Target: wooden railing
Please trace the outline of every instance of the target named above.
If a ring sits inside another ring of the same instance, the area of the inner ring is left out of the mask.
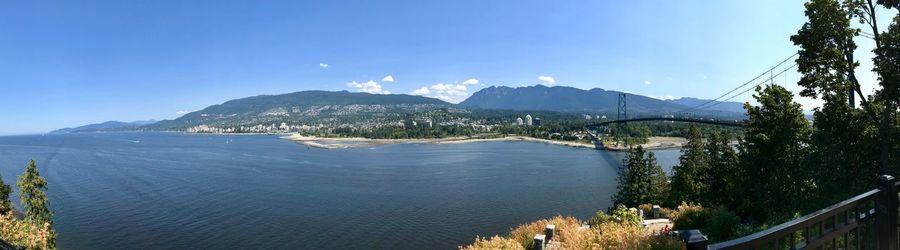
[[[898,235],[898,184],[893,177],[885,175],[878,178],[877,189],[866,192],[826,208],[796,219],[757,233],[740,238],[707,246],[709,249],[861,249],[900,250],[900,235]]]

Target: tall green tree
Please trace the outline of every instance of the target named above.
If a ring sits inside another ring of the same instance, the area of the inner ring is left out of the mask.
[[[709,169],[708,158],[705,151],[705,146],[700,129],[694,126],[690,126],[688,134],[688,142],[682,150],[682,154],[679,158],[679,164],[673,167],[672,171],[670,200],[667,205],[676,205],[682,202],[694,202],[703,204],[707,204],[706,200],[709,189],[707,175]]]
[[[43,177],[39,175],[35,160],[30,160],[24,173],[18,177],[17,184],[20,190],[19,196],[21,204],[25,210],[26,219],[39,224],[48,223],[52,224],[52,213],[49,208],[48,198],[44,192],[47,188],[47,184]]]
[[[12,207],[10,199],[10,194],[12,193],[12,189],[10,185],[5,183],[2,179],[2,176],[0,176],[0,214],[4,214],[8,213],[12,211]]]
[[[848,198],[872,188],[878,172],[878,155],[872,152],[878,152],[877,135],[873,124],[866,117],[862,110],[851,108],[845,103],[833,102],[827,102],[814,113],[814,128],[811,138],[810,146],[811,154],[808,163],[818,190],[816,206],[822,207]]]
[[[811,130],[809,122],[804,117],[800,104],[793,101],[793,94],[780,86],[768,84],[765,88],[757,87],[757,92],[754,96],[761,105],[755,107],[745,103],[748,119],[744,124],[745,138],[739,146],[739,158],[741,165],[740,193],[736,194],[743,198],[737,206],[739,211],[744,217],[759,221],[766,221],[770,218],[798,212],[811,194],[813,188],[809,170],[805,168],[803,163],[808,153],[807,147]]]
[[[731,135],[725,130],[712,133],[706,146],[706,151],[709,168],[707,172],[708,190],[705,194],[706,199],[709,206],[724,206],[735,203],[733,201],[737,198],[734,194],[737,187],[738,179],[738,156],[731,144]],[[728,207],[731,209],[736,209],[736,207]]]
[[[612,198],[614,205],[624,205],[630,207],[635,207],[639,205],[648,203],[659,204],[666,202],[669,190],[668,179],[652,152],[647,152],[640,146],[629,149],[629,156],[623,162],[618,180],[617,192]]]
[[[892,164],[897,143],[894,134],[898,103],[900,103],[900,45],[900,30],[897,13],[887,32],[879,32],[877,13],[882,8],[897,8],[897,1],[889,0],[881,0],[874,4],[872,0],[811,0],[805,4],[808,20],[790,40],[801,48],[797,62],[799,72],[803,75],[798,84],[805,88],[799,93],[803,96],[815,98],[819,96],[827,103],[849,103],[851,93],[859,99],[865,115],[877,131],[879,173],[897,173]],[[873,96],[867,96],[862,93],[861,84],[855,72],[860,63],[853,57],[857,47],[854,37],[861,35],[861,30],[851,27],[852,20],[863,24],[869,30],[865,36],[873,41],[875,46],[874,70],[878,75],[878,82],[881,87]],[[822,118],[828,118],[848,113],[836,108],[824,108],[820,112],[833,111]],[[841,131],[829,131],[825,128],[821,132],[826,133]],[[848,127],[848,129],[863,129],[859,127]],[[831,148],[826,150],[833,152],[838,149]],[[837,126],[831,124],[825,126]]]

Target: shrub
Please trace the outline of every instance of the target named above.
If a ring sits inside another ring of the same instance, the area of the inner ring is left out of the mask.
[[[672,213],[673,229],[679,230],[688,229],[702,229],[706,224],[706,215],[702,206],[698,204],[691,204],[683,202],[678,208],[678,209]]]
[[[684,245],[678,239],[662,236],[652,236],[633,223],[625,223],[615,220],[614,216],[599,212],[599,217],[603,217],[604,222],[590,228],[581,228],[581,221],[571,217],[563,217],[559,216],[522,225],[512,229],[508,237],[502,237],[496,236],[489,239],[477,237],[473,244],[459,249],[473,250],[502,249],[530,249],[535,234],[542,233],[547,224],[555,224],[557,230],[553,240],[559,246],[553,249],[568,250],[593,249],[629,249],[654,250],[683,249]],[[622,214],[629,213],[636,217],[636,210],[630,210],[622,207],[614,210],[612,214]]]
[[[627,208],[623,205],[619,205],[609,213],[611,214],[607,214],[601,211],[598,211],[597,214],[588,221],[588,225],[592,227],[596,227],[602,224],[609,222],[622,223],[631,225],[635,226],[639,226],[643,222],[643,218],[639,215],[638,210],[633,208]]]
[[[652,218],[653,214],[653,204],[643,204],[638,206],[639,210],[643,211],[644,217],[647,218]],[[659,211],[659,218],[671,218],[673,210],[668,208],[662,207],[661,207]]]
[[[55,234],[48,223],[43,223],[41,226],[28,220],[18,220],[13,217],[12,211],[4,214],[0,214],[0,238],[19,248],[30,249],[52,249],[54,245]]]
[[[512,239],[498,236],[494,236],[489,239],[477,237],[473,244],[465,247],[460,247],[460,249],[467,250],[494,249],[525,250],[525,248],[518,242]]]
[[[703,227],[703,231],[709,239],[711,241],[720,241],[730,239],[738,236],[738,232],[741,224],[740,218],[735,213],[721,207],[711,209],[707,209],[707,224]]]
[[[653,216],[652,210],[653,204],[642,204],[638,206],[638,210],[642,211],[645,218],[649,218]]]
[[[577,219],[573,217],[567,217],[557,216],[553,218],[540,220],[532,223],[521,225],[511,231],[509,238],[520,243],[525,249],[530,249],[533,242],[533,239],[536,234],[542,234],[548,224],[552,224],[556,226],[556,235],[553,237],[554,241],[567,242],[580,241],[578,231],[582,223]]]
[[[610,222],[612,221],[612,217],[604,212],[603,211],[599,211],[588,221],[588,225],[593,228],[597,227],[602,224],[605,223]]]
[[[582,249],[619,249],[662,250],[675,249],[680,250],[685,247],[682,241],[676,238],[665,236],[654,236],[645,232],[643,228],[629,224],[608,222],[610,223],[600,224],[596,229],[592,229],[593,234],[589,241],[581,244]]]
[[[721,207],[710,209],[706,209],[699,205],[683,203],[673,215],[673,229],[679,230],[690,229],[699,229],[708,237],[710,241],[715,242],[730,239],[740,235],[745,230],[739,217],[733,212]]]

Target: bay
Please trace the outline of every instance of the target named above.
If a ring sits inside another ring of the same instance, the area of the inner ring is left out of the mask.
[[[583,149],[529,142],[487,142],[452,144],[404,144],[334,150],[313,149],[275,136],[257,135],[209,135],[166,133],[83,134],[18,136],[0,137],[0,173],[6,183],[13,184],[29,159],[35,159],[43,176],[47,179],[59,247],[63,249],[167,249],[190,248],[218,249],[253,248],[280,249],[451,249],[471,243],[476,235],[487,236],[504,233],[520,224],[557,215],[569,215],[587,219],[598,210],[610,207],[610,197],[615,190],[617,172],[625,153]],[[654,150],[659,161],[668,173],[680,154],[679,150]],[[17,194],[12,195],[14,203],[18,203]]]

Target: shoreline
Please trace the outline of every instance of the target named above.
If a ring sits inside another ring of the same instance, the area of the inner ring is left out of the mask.
[[[298,134],[293,134],[280,137],[309,147],[323,149],[334,149],[353,148],[372,147],[384,145],[403,144],[452,144],[486,142],[517,141],[522,141],[533,142],[578,148],[613,151],[627,151],[629,148],[621,147],[606,147],[595,144],[588,144],[580,142],[551,140],[518,135],[509,135],[502,137],[495,138],[469,137],[465,136],[427,139],[373,139],[356,137],[344,138],[333,138],[327,137],[305,136]],[[675,149],[683,146],[687,139],[675,137],[651,137],[650,142],[640,145],[647,149]]]

